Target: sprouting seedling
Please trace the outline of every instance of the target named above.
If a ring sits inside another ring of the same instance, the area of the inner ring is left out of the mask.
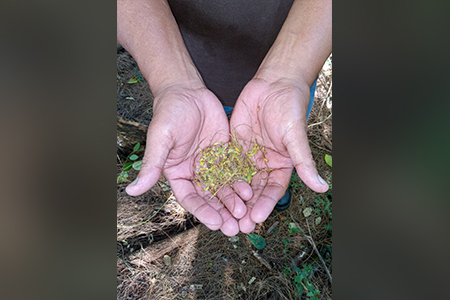
[[[211,200],[224,186],[229,186],[233,189],[233,184],[240,181],[244,181],[251,185],[253,177],[258,173],[262,171],[269,172],[274,170],[266,168],[259,169],[253,157],[256,155],[261,155],[266,163],[269,162],[265,156],[266,152],[264,147],[259,145],[255,139],[250,148],[246,151],[242,145],[238,143],[235,133],[230,135],[232,140],[227,143],[216,143],[204,149],[200,149],[200,157],[198,161],[195,173],[194,181],[202,190],[212,192]]]

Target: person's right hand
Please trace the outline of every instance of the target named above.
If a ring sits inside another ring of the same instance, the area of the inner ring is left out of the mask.
[[[193,182],[195,167],[194,163],[199,153],[199,148],[203,149],[217,142],[229,142],[229,125],[226,115],[220,102],[213,93],[203,86],[194,88],[183,85],[172,85],[155,94],[153,113],[153,118],[148,129],[146,149],[138,179],[129,185],[125,190],[129,195],[136,196],[148,191],[158,180],[162,172],[168,181],[176,198],[180,205],[195,216],[201,222],[212,230],[220,229],[225,235],[232,236],[239,232],[238,220],[246,214],[246,206],[241,199],[247,200],[251,198],[251,191],[242,190],[239,197],[229,188],[219,195],[221,199],[214,198],[210,200],[211,194],[203,191]]]

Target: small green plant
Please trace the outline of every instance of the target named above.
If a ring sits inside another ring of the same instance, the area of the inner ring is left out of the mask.
[[[295,172],[293,172],[291,176],[290,182],[289,184],[291,188],[296,189],[303,186],[299,177],[297,173]]]
[[[128,178],[130,174],[129,173],[128,171],[132,169],[139,171],[141,167],[142,163],[142,160],[138,160],[139,156],[135,154],[139,151],[142,151],[140,143],[139,142],[134,146],[133,150],[128,156],[124,163],[122,170],[120,174],[117,178],[117,184],[127,181],[131,181]]]
[[[332,204],[328,198],[325,198],[325,200],[320,197],[318,197],[315,202],[315,207],[314,211],[318,214],[320,215],[323,214],[328,214],[331,220],[332,216],[332,212],[331,205]]]
[[[299,227],[298,226],[296,223],[289,223],[285,222],[287,223],[289,228],[288,231],[291,234],[295,234],[301,232],[299,233],[304,233],[304,231]]]
[[[254,234],[249,234],[248,236],[251,243],[259,250],[264,249],[266,245],[266,242],[264,238],[258,235]]]
[[[318,300],[318,297],[315,297],[321,292],[315,288],[315,286],[310,283],[309,279],[313,273],[313,270],[311,266],[303,265],[303,269],[297,268],[299,267],[294,267],[294,271],[295,270],[297,274],[294,278],[294,283],[296,287],[299,294],[300,295],[302,294],[305,289],[307,291],[306,296],[313,300]]]
[[[285,268],[282,272],[291,278],[296,289],[300,297],[301,297],[304,291],[305,291],[307,299],[318,300],[317,295],[321,293],[319,292],[311,282],[311,278],[314,272],[313,266],[303,264],[301,269],[296,266],[292,268],[288,267],[287,258],[287,248],[289,244],[289,236],[282,240],[284,245],[285,263]],[[299,234],[304,235],[305,233],[296,222],[291,223],[285,222],[288,226],[288,231],[290,235],[294,235]]]
[[[300,297],[306,290],[306,296],[309,298],[307,299],[316,300],[320,299],[316,296],[320,294],[320,293],[310,281],[311,277],[314,272],[313,267],[303,264],[303,269],[297,268],[299,267],[294,266],[295,273],[292,276],[293,270],[287,266],[282,272],[287,275],[290,276],[293,280],[294,285]]]

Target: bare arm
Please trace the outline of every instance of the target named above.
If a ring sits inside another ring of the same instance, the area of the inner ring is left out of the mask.
[[[204,86],[202,80],[188,53],[176,22],[167,1],[163,0],[154,0],[150,1],[142,0],[117,0],[117,35],[119,43],[134,57],[138,64],[141,71],[149,82],[151,90],[155,94],[167,87],[176,84],[184,83],[194,87]]]
[[[223,107],[215,95],[206,88],[186,48],[178,27],[166,0],[117,0],[117,28],[118,40],[136,60],[154,95],[153,118],[148,129],[146,147],[142,166],[137,179],[126,188],[128,195],[136,196],[146,192],[156,183],[163,171],[180,205],[191,213],[212,230],[220,229],[224,234],[232,236],[240,232],[236,218],[241,218],[246,212],[246,206],[239,197],[232,197],[232,192],[224,193],[222,202],[216,198],[209,201],[209,196],[192,182],[195,162],[200,148],[204,149],[211,143],[229,141],[229,126]]]
[[[325,181],[318,175],[308,142],[307,131],[307,111],[310,94],[310,88],[331,51],[331,0],[295,0],[286,20],[274,43],[259,68],[255,76],[246,86],[240,95],[235,107],[230,123],[231,130],[236,129],[244,140],[254,135],[258,137],[258,143],[267,149],[268,168],[273,169],[268,178],[263,180],[252,182],[253,198],[246,202],[248,208],[246,216],[240,219],[239,224],[240,230],[246,233],[250,232],[255,228],[255,224],[265,221],[272,211],[277,202],[284,194],[288,186],[292,171],[294,166],[302,181],[315,192],[325,192],[329,189]],[[246,128],[252,127],[252,132],[246,132]]]
[[[332,44],[332,0],[295,0],[285,22],[275,42],[261,64],[255,78],[260,78],[270,81],[274,81],[280,78],[290,78],[304,82],[310,87],[313,83],[328,56],[331,54]]]

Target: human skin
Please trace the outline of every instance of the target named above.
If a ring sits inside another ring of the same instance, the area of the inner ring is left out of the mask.
[[[231,236],[241,231],[247,233],[252,231],[256,224],[266,220],[278,200],[284,195],[294,165],[300,177],[315,192],[326,192],[328,184],[319,180],[306,135],[306,114],[309,97],[309,89],[327,57],[331,52],[331,0],[296,0],[275,42],[254,77],[243,90],[237,102],[229,125],[220,101],[205,86],[187,51],[175,20],[166,1],[117,0],[117,23],[118,41],[136,60],[154,95],[154,115],[147,134],[147,146],[138,180],[129,185],[126,190],[129,195],[136,196],[146,192],[156,183],[162,172],[168,180],[179,203],[213,231],[219,229],[225,234]],[[229,188],[210,201],[210,194],[201,191],[193,182],[193,166],[199,147],[204,148],[216,142],[228,142],[230,129],[236,129],[242,141],[251,139],[248,128],[252,129],[260,144],[267,148],[268,167],[274,169],[267,178],[262,175],[256,175],[251,188],[246,184],[235,184],[235,192]]]
[[[306,185],[316,192],[322,193],[328,191],[328,184],[318,175],[309,145],[307,135],[307,111],[310,95],[310,88],[325,61],[330,54],[332,45],[331,28],[331,0],[296,0],[293,4],[288,16],[276,40],[263,61],[253,79],[245,86],[236,103],[230,122],[230,129],[236,131],[241,140],[251,141],[255,137],[259,144],[267,149],[267,167],[274,170],[268,176],[263,174],[252,181],[253,196],[247,203],[247,213],[239,222],[240,231],[248,233],[254,230],[256,224],[265,221],[278,201],[284,194],[288,186],[292,171],[294,166],[300,178]]]
[[[246,214],[247,208],[241,198],[248,200],[253,195],[249,186],[237,185],[238,195],[231,188],[219,193],[218,198],[210,199],[211,195],[203,191],[191,181],[194,177],[194,163],[200,147],[205,148],[212,143],[229,141],[229,125],[226,115],[220,102],[215,95],[206,88],[201,77],[191,59],[185,46],[175,20],[166,1],[154,1],[118,0],[117,5],[117,25],[118,41],[136,60],[154,95],[153,116],[147,135],[147,145],[138,179],[126,188],[126,192],[133,197],[146,192],[156,183],[162,172],[168,181],[179,204],[195,216],[210,229],[215,230],[219,229],[226,235],[233,236],[239,232],[238,220]]]

